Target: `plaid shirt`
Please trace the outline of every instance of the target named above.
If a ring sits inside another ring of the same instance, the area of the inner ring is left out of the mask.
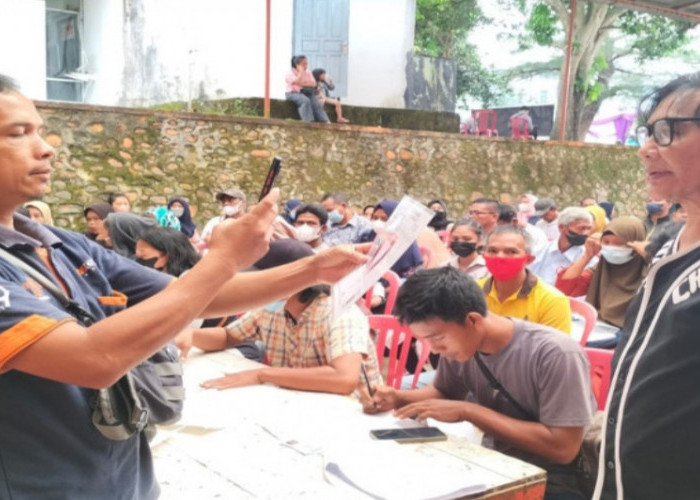
[[[357,242],[362,234],[372,229],[372,228],[368,220],[355,214],[343,227],[338,224],[331,225],[323,235],[323,241],[329,246],[334,246],[340,244],[347,244]]]
[[[264,308],[249,312],[238,320],[226,326],[227,331],[241,341],[260,340],[265,343],[267,360],[270,366],[300,368],[326,366],[334,359],[350,353],[359,353],[363,355],[363,363],[371,384],[383,385],[378,366],[375,347],[369,335],[369,324],[365,315],[354,305],[347,311],[334,321],[331,321],[332,300],[326,295],[320,295],[303,312],[296,324],[285,313],[283,309],[274,312]],[[364,384],[364,379],[360,376],[360,383]]]

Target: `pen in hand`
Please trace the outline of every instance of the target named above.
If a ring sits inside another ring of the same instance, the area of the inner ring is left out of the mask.
[[[373,398],[374,394],[374,392],[372,389],[364,364],[362,364],[361,367],[362,374],[367,387],[370,398]],[[376,404],[377,403],[373,402],[374,407],[376,408]]]

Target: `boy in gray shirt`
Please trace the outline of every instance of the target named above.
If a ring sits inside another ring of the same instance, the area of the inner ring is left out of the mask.
[[[443,267],[418,272],[402,286],[394,309],[403,323],[409,324],[415,336],[429,341],[432,351],[442,355],[433,385],[413,391],[401,391],[386,387],[377,388],[373,398],[363,394],[364,411],[371,413],[395,409],[399,418],[417,417],[420,421],[429,417],[448,422],[467,420],[483,430],[496,449],[544,468],[548,471],[547,499],[576,498],[575,460],[581,447],[584,429],[589,424],[595,409],[587,358],[582,348],[572,339],[549,327],[487,313],[482,291],[474,280],[453,268]],[[498,390],[490,379],[494,379],[503,388]]]

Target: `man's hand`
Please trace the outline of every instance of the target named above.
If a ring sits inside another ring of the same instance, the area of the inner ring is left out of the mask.
[[[585,245],[585,253],[587,257],[592,258],[596,256],[600,253],[601,247],[601,233],[593,233],[586,238]]]
[[[257,261],[268,251],[272,228],[272,223],[277,215],[277,203],[279,199],[279,190],[275,188],[259,203],[248,213],[237,219],[228,219],[215,226],[209,245],[209,254],[232,266],[235,271],[248,267]]]
[[[629,242],[628,241],[627,246],[633,249],[636,253],[640,255],[641,257],[646,258],[646,247],[649,243],[646,241],[636,241],[634,242]]]
[[[184,361],[192,347],[193,343],[193,334],[194,330],[188,327],[183,330],[174,338],[174,342],[180,353],[180,362]]]
[[[466,415],[466,410],[471,403],[460,401],[441,399],[429,399],[422,401],[409,404],[395,411],[396,417],[401,419],[408,418],[414,418],[420,421],[424,421],[429,418],[444,422],[457,422],[467,420]]]
[[[370,397],[365,386],[361,386],[358,390],[364,413],[372,414],[384,412],[394,409],[398,404],[398,400],[396,390],[387,386],[377,387],[373,387],[374,392],[374,396]]]
[[[314,256],[312,262],[312,267],[315,273],[317,281],[322,283],[333,284],[362,264],[368,260],[367,253],[371,247],[371,243],[359,245],[338,245],[324,251]]]
[[[208,389],[215,389],[219,390],[256,385],[260,385],[262,383],[259,377],[264,368],[262,368],[227,374],[223,377],[206,381],[201,384],[201,387]]]

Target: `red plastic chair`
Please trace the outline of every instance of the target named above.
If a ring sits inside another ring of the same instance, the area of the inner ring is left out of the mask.
[[[529,130],[528,122],[526,119],[519,117],[513,117],[509,119],[512,132],[512,138],[533,139],[534,137],[530,135]]]
[[[400,285],[400,281],[398,275],[394,272],[390,270],[381,277],[388,282],[388,287],[384,309],[384,314],[388,315],[392,314],[394,305],[397,297]],[[373,288],[370,288],[365,294],[365,307],[371,312],[371,303]]]
[[[599,410],[604,410],[611,382],[612,368],[612,361],[614,350],[591,348],[584,348],[590,363],[590,370],[593,393],[596,399]]]
[[[595,325],[597,320],[598,314],[595,308],[590,304],[581,300],[569,297],[570,306],[572,313],[578,313],[585,319],[583,333],[579,341],[581,346],[585,347],[589,336]]]
[[[482,110],[478,111],[473,111],[473,116],[477,124],[477,135],[495,136],[499,136],[497,129],[497,113],[493,110]]]
[[[412,347],[411,342],[414,337],[408,326],[400,323],[397,317],[389,315],[369,315],[370,328],[376,332],[375,343],[378,362],[383,365],[385,354],[385,348],[389,350],[385,380],[386,385],[397,389],[401,387],[402,378],[406,373],[406,365],[409,352]],[[412,382],[411,389],[415,388],[419,377],[430,353],[429,341],[416,339],[423,344]]]

